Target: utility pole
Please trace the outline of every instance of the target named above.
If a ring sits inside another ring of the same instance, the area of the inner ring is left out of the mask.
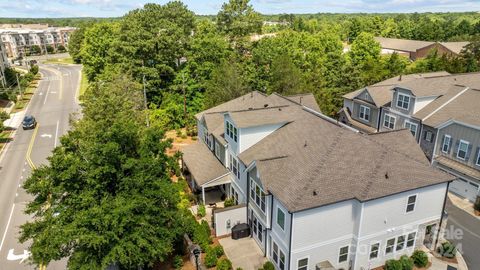
[[[18,90],[20,94],[22,101],[23,99],[23,94],[22,92],[20,83],[18,73],[16,73],[16,77]]]
[[[150,126],[149,123],[148,107],[147,104],[146,87],[145,82],[145,75],[143,75],[143,89],[144,101],[144,105],[146,113],[146,124],[148,128]]]

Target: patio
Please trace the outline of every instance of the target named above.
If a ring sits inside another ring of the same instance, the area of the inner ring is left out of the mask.
[[[238,268],[247,269],[260,269],[267,260],[261,250],[256,243],[254,239],[250,237],[234,240],[229,237],[225,238],[219,239],[219,243],[223,246],[225,253],[228,258],[232,263],[234,269]]]

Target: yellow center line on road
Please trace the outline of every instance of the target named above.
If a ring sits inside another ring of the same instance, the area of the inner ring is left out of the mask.
[[[32,160],[31,159],[31,154],[33,147],[37,132],[38,132],[39,125],[37,122],[37,124],[32,135],[27,151],[26,155],[26,159],[29,165],[32,169],[36,169],[36,167]]]

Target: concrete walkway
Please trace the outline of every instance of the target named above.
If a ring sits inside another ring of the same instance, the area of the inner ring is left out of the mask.
[[[223,246],[225,253],[228,258],[232,263],[234,269],[239,268],[253,270],[261,268],[267,260],[263,255],[263,253],[253,238],[248,237],[236,240],[229,238],[225,238],[219,239],[220,244]]]
[[[452,263],[444,261],[433,255],[432,252],[425,247],[420,248],[426,252],[429,258],[429,260],[432,264],[430,268],[427,269],[432,270],[451,270],[455,269],[460,270],[468,270],[468,268],[460,252],[457,252],[456,258],[458,263]],[[439,256],[438,254],[435,256]]]
[[[474,204],[467,199],[463,198],[462,198],[450,192],[448,194],[449,200],[457,207],[463,210],[472,216],[480,220],[480,216],[476,216],[474,212],[473,205]]]
[[[4,126],[16,129],[19,127],[22,122],[26,112],[26,110],[22,110],[22,111],[15,113],[11,114],[9,119],[8,119],[3,122]]]

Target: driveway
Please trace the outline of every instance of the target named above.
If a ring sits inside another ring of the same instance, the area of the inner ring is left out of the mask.
[[[446,209],[449,215],[447,225],[447,233],[446,238],[458,246],[470,270],[479,269],[480,263],[480,258],[479,254],[480,246],[480,221],[463,210],[453,205],[450,200],[447,200]]]
[[[220,244],[223,246],[225,253],[228,258],[232,263],[234,269],[238,268],[247,269],[258,269],[262,267],[266,259],[263,255],[263,253],[256,243],[254,239],[249,237],[236,240],[234,240],[229,237],[220,239],[219,240]]]

